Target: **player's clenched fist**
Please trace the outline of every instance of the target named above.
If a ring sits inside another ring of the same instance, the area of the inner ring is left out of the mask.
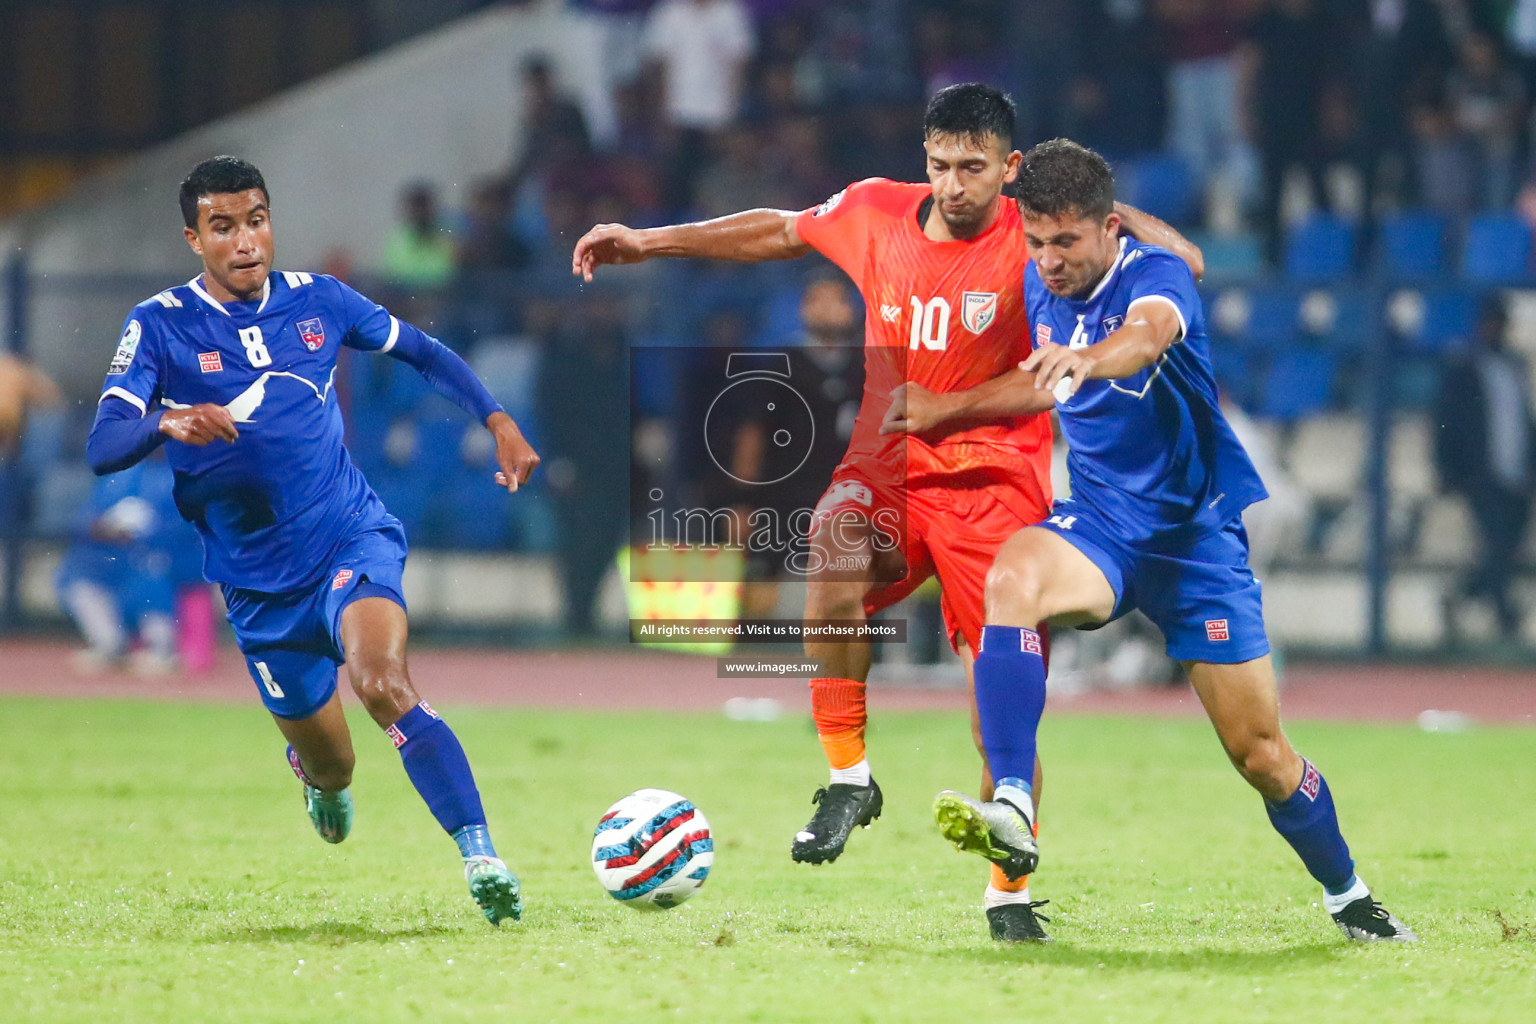
[[[498,412],[489,417],[486,425],[495,438],[497,462],[501,469],[495,475],[496,483],[514,493],[520,485],[525,484],[542,460],[523,436],[513,420],[505,412]]]
[[[172,409],[163,411],[159,425],[160,432],[175,440],[198,447],[206,446],[216,440],[222,440],[231,443],[238,439],[239,434],[232,416],[224,406],[211,403],[203,403],[183,409]]]
[[[621,224],[601,224],[591,229],[578,241],[573,251],[572,272],[588,282],[592,281],[594,269],[601,265],[617,265],[643,262],[648,256],[642,244],[640,231]]]
[[[890,391],[891,403],[884,417],[879,431],[881,435],[897,433],[923,434],[944,425],[948,421],[950,400],[949,396],[937,394],[917,383],[909,381]]]

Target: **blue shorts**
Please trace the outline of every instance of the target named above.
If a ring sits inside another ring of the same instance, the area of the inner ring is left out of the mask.
[[[340,635],[342,611],[352,601],[365,596],[384,596],[405,607],[400,584],[408,547],[401,526],[391,525],[350,538],[334,555],[322,580],[310,588],[280,593],[266,593],[224,585],[222,589],[239,647],[265,707],[276,716],[287,719],[307,719],[325,705],[335,692],[337,669],[345,660]]]
[[[1095,563],[1115,592],[1116,604],[1110,622],[1138,608],[1164,633],[1168,655],[1178,660],[1225,664],[1246,662],[1267,654],[1270,648],[1264,628],[1260,584],[1248,566],[1248,540],[1240,517],[1217,530],[1180,531],[1146,540],[1128,541],[1119,536],[1110,519],[1082,502],[1056,502],[1051,518],[1039,525],[1061,536]]]

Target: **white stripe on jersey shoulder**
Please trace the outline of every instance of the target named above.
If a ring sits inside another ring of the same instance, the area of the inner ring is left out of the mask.
[[[1120,244],[1118,254],[1098,284],[1083,302],[1091,302],[1105,290],[1109,283],[1117,274],[1125,258],[1126,249],[1130,240],[1128,236],[1122,236],[1119,240]]]
[[[400,326],[396,316],[390,315],[390,332],[387,340],[379,351],[385,353],[390,352],[395,345],[398,339]]]
[[[165,290],[151,297],[153,300],[158,302],[165,308],[171,308],[182,307],[183,303],[179,298],[175,296],[171,290]]]
[[[1187,336],[1188,326],[1182,311],[1174,300],[1169,296],[1158,294],[1137,297],[1130,302],[1127,307],[1127,312],[1138,304],[1153,301],[1167,303],[1174,311],[1179,323],[1179,335],[1175,342],[1181,342]]]
[[[229,316],[228,310],[220,303],[207,293],[200,282],[200,275],[187,282],[187,286],[202,300],[225,315]]]
[[[114,386],[105,390],[98,401],[98,405],[108,397],[115,397],[125,401],[139,409],[142,415],[147,414],[147,406],[144,400],[121,387]]]
[[[307,272],[302,272],[282,271],[282,275],[287,285],[291,289],[295,289],[302,286],[312,284],[314,279],[312,274]]]

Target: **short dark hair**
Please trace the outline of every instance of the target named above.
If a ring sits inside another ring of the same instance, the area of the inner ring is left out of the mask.
[[[1071,214],[1084,218],[1104,219],[1114,210],[1114,182],[1107,162],[1096,152],[1066,138],[1058,138],[1037,144],[1023,156],[1014,192],[1024,212],[1037,216],[1060,217]]]
[[[261,172],[251,163],[233,156],[221,155],[204,160],[192,170],[180,185],[179,200],[184,222],[187,228],[196,230],[198,223],[198,200],[206,195],[238,193],[253,189],[259,189],[270,206],[270,195]]]
[[[946,87],[932,97],[925,112],[923,125],[925,138],[937,135],[957,136],[978,143],[986,143],[992,136],[1006,149],[1011,145],[1016,119],[1015,105],[1008,95],[992,87],[978,83],[963,83]]]

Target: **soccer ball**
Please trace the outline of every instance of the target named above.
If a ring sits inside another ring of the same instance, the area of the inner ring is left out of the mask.
[[[600,883],[611,896],[627,905],[651,909],[670,909],[689,898],[704,884],[713,862],[713,842],[709,825],[702,812],[681,795],[660,789],[643,789],[622,798],[608,809],[595,829],[592,851],[593,866]]]

